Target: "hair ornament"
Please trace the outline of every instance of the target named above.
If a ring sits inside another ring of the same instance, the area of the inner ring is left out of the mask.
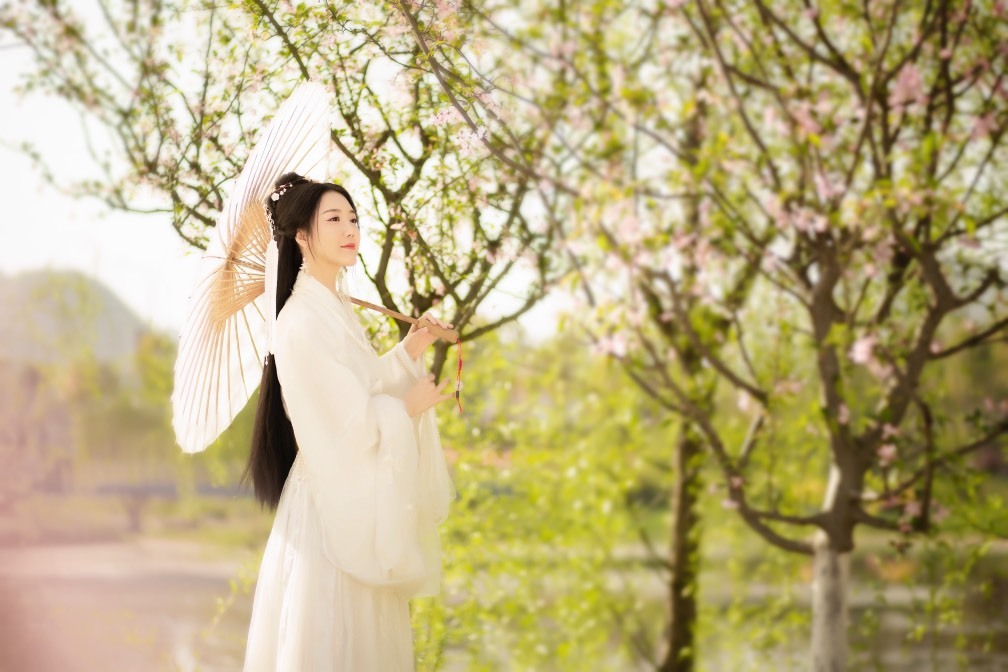
[[[273,192],[270,197],[272,201],[277,202],[281,196],[285,193],[287,189],[293,185],[293,182],[289,182],[279,186]]]

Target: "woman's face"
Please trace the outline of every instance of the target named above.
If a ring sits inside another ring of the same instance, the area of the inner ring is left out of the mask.
[[[315,264],[333,268],[341,266],[351,266],[356,264],[359,250],[360,234],[356,215],[345,196],[335,191],[329,190],[322,195],[317,211],[311,238],[311,246],[305,251],[309,256],[309,265]]]

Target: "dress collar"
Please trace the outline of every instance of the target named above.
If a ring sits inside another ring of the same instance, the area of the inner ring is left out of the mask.
[[[333,289],[327,287],[313,276],[303,269],[300,269],[296,278],[292,292],[305,293],[313,297],[321,297],[323,301],[332,302],[332,304],[345,309],[349,307],[349,298],[345,295]]]
[[[294,284],[292,295],[297,294],[303,295],[306,300],[329,308],[338,315],[337,320],[356,343],[368,353],[372,355],[377,354],[369,340],[356,312],[352,310],[349,296],[328,288],[318,280],[303,270],[300,270]]]

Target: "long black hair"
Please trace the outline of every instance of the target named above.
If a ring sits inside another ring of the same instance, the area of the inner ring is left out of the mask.
[[[248,462],[241,479],[245,483],[251,475],[255,495],[261,506],[276,510],[281,493],[297,452],[297,447],[292,425],[283,407],[280,384],[273,355],[267,353],[261,380]],[[337,191],[348,200],[352,209],[356,209],[348,192],[337,184],[312,181],[292,172],[285,174],[275,181],[275,188],[287,185],[282,197],[275,201],[268,197],[265,203],[274,222],[274,235],[278,248],[276,311],[278,316],[290,296],[303,259],[301,251],[295,239],[296,231],[305,230],[310,240],[316,211],[322,196],[327,191]]]

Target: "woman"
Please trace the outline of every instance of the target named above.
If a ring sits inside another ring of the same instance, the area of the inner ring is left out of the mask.
[[[437,433],[433,405],[454,398],[424,370],[422,354],[435,338],[424,328],[413,327],[401,342],[380,358],[375,352],[345,294],[345,270],[356,263],[360,237],[354,203],[344,188],[288,173],[278,179],[266,206],[272,220],[279,253],[277,272],[277,315],[271,350],[264,368],[246,477],[251,474],[257,499],[277,512],[259,572],[246,648],[244,672],[382,672],[414,669],[409,597],[439,592],[440,556],[437,529],[454,494]],[[452,327],[432,317],[437,325]]]

